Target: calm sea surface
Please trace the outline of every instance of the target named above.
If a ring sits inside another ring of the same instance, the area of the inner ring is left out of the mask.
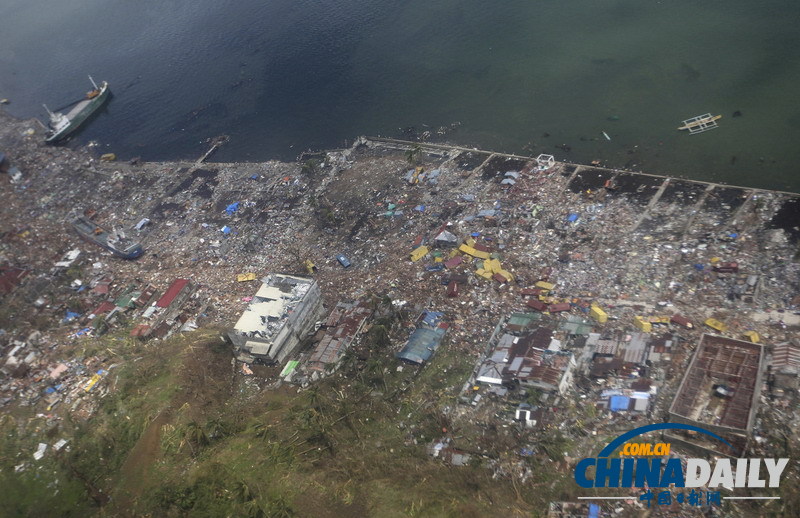
[[[198,157],[205,149],[204,139],[226,133],[232,139],[214,158],[221,161],[293,158],[302,150],[339,146],[360,134],[399,136],[410,126],[421,132],[461,123],[444,137],[454,143],[522,154],[552,153],[559,159],[584,163],[597,158],[607,165],[744,185],[800,191],[800,28],[800,2],[793,0],[509,0],[490,2],[446,0],[339,0],[141,0],[0,0],[0,95],[13,101],[6,109],[15,116],[46,118],[42,102],[55,109],[77,98],[90,87],[86,74],[109,81],[114,96],[100,115],[74,138],[72,144],[98,140],[103,151],[155,160]],[[683,119],[709,112],[723,115],[718,129],[694,137],[675,130]]]

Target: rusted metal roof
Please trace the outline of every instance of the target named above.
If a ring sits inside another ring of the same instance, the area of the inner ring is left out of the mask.
[[[163,308],[169,307],[169,306],[186,286],[190,281],[187,279],[176,279],[170,286],[161,298],[157,301],[156,306]]]
[[[449,268],[453,268],[457,266],[463,262],[463,257],[461,256],[456,256],[444,262],[445,267]]]
[[[457,297],[459,293],[459,284],[454,281],[450,281],[450,282],[447,287],[447,296],[450,297]]]
[[[526,306],[541,312],[545,311],[547,308],[547,304],[539,300],[535,299],[530,299],[526,302]]]
[[[95,315],[101,315],[107,313],[111,311],[116,307],[114,303],[110,301],[103,301],[92,313]]]

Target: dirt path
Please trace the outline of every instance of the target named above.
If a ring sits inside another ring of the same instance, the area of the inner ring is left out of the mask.
[[[147,473],[150,467],[161,455],[160,439],[162,427],[170,422],[172,415],[172,407],[164,410],[152,421],[131,450],[125,462],[120,470],[120,482],[117,493],[111,504],[119,514],[133,516],[135,503],[149,485],[147,477]]]

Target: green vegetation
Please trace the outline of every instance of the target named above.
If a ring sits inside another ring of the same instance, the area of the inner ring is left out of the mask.
[[[107,515],[288,517],[293,516],[470,516],[528,514],[543,507],[547,498],[567,492],[563,477],[551,467],[568,443],[559,433],[551,434],[541,456],[525,460],[529,468],[548,473],[537,480],[549,486],[535,490],[494,477],[488,463],[496,454],[476,455],[469,466],[453,468],[427,456],[424,446],[454,430],[461,436],[486,436],[485,445],[514,449],[514,437],[454,423],[458,391],[473,365],[473,359],[444,344],[428,366],[399,369],[390,346],[394,323],[390,310],[375,299],[382,314],[367,331],[361,345],[348,353],[339,371],[303,391],[287,386],[260,391],[252,378],[234,378],[229,349],[216,330],[200,331],[145,345],[127,338],[122,331],[82,342],[85,353],[111,352],[120,361],[104,381],[114,386],[90,419],[67,421],[53,437],[71,437],[69,452],[49,453],[37,464],[30,459],[38,441],[29,433],[12,433],[12,419],[5,419],[0,444],[3,487],[17,490],[0,492],[0,506],[31,516]],[[30,464],[27,470],[15,475],[13,470],[22,455]],[[34,429],[43,425],[33,420],[27,426]]]

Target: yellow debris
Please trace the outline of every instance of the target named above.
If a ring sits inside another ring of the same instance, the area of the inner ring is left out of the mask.
[[[417,262],[429,253],[429,250],[427,246],[420,246],[411,252],[411,262]]]
[[[715,264],[721,261],[721,258],[719,257],[713,257],[710,259],[710,263]]]
[[[596,304],[592,304],[590,310],[590,316],[596,320],[600,323],[606,323],[608,319],[608,315],[598,306]]]
[[[484,269],[493,273],[499,273],[502,268],[500,261],[496,259],[489,259],[484,261]]]
[[[101,377],[100,375],[96,374],[95,373],[86,385],[85,384],[84,390],[87,392],[91,390],[96,383],[100,381]]]
[[[725,324],[713,318],[709,318],[703,323],[719,332],[725,332],[727,328]]]
[[[110,162],[115,161],[117,157],[114,153],[107,153],[100,156],[100,160],[103,161]]]
[[[255,273],[250,272],[250,273],[237,274],[237,282],[246,282],[255,280],[257,277]]]
[[[543,281],[540,281],[536,282],[535,286],[544,290],[548,291],[552,290],[555,286],[555,284],[550,283]]]
[[[444,259],[441,257],[437,257],[434,259],[434,263],[438,263],[443,262]]]
[[[644,332],[648,333],[652,332],[652,324],[648,320],[641,316],[636,316],[634,319],[634,325],[639,329]]]
[[[304,264],[307,269],[309,274],[311,274],[315,273],[317,269],[315,265],[312,261],[308,260],[305,260]]]
[[[753,343],[759,343],[760,341],[760,337],[758,333],[754,331],[748,331],[742,334],[747,338]]]
[[[649,322],[653,324],[669,324],[671,320],[671,317],[667,316],[652,316],[654,317],[649,317]]]
[[[459,248],[459,250],[474,257],[482,259],[489,259],[490,256],[489,253],[477,250],[466,244],[462,244]]]
[[[493,274],[483,268],[480,268],[475,271],[476,275],[480,276],[487,279],[491,279]]]

